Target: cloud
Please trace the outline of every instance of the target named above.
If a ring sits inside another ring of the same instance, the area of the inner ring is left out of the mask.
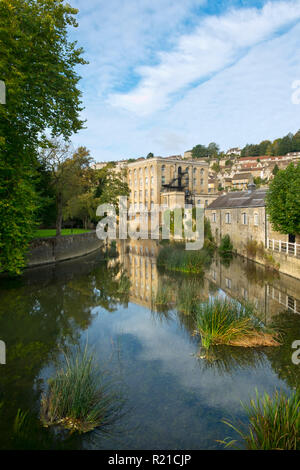
[[[140,81],[131,91],[123,93],[113,93],[109,95],[108,101],[112,106],[121,108],[141,116],[146,116],[165,108],[172,103],[172,99],[188,87],[205,81],[216,73],[233,64],[246,54],[253,47],[260,43],[269,39],[300,19],[300,0],[294,1],[267,2],[262,9],[251,8],[243,9],[234,9],[219,16],[208,16],[201,20],[192,34],[184,34],[179,37],[175,46],[171,51],[162,51],[157,54],[159,63],[155,65],[144,65],[137,67],[134,72],[140,76]]]

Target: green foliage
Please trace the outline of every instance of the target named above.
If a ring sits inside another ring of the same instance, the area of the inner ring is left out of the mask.
[[[35,192],[31,183],[31,178],[32,172],[28,169],[23,168],[23,172],[15,172],[7,167],[5,171],[0,161],[0,272],[5,271],[11,274],[20,274],[26,263],[25,255],[29,245],[29,241],[32,239],[35,227],[34,222],[34,217],[37,204],[37,197]],[[1,181],[1,178],[6,173],[8,177]]]
[[[278,172],[270,184],[266,199],[266,208],[269,218],[274,230],[286,234],[296,234],[300,233],[300,162],[295,167],[292,162],[285,170],[279,170]]]
[[[68,138],[75,132],[82,128],[83,124],[79,117],[82,107],[78,83],[80,78],[75,70],[77,65],[85,63],[81,56],[82,50],[68,40],[68,29],[77,26],[75,19],[77,11],[60,0],[1,0],[0,5],[0,76],[6,85],[6,104],[0,106],[0,243],[1,250],[0,259],[0,270],[18,275],[25,263],[25,254],[34,229],[35,219],[41,217],[40,208],[44,195],[40,198],[35,196],[37,150],[45,131]]]
[[[62,142],[57,139],[53,139],[42,150],[40,154],[40,159],[51,175],[51,184],[54,189],[56,197],[56,235],[60,235],[63,218],[63,216],[72,218],[75,217],[82,219],[86,229],[88,216],[94,213],[96,206],[91,190],[94,172],[90,167],[92,160],[89,155],[89,151],[84,147],[79,147],[72,155],[70,146],[68,142]]]
[[[179,271],[189,273],[196,273],[200,274],[204,272],[204,268],[210,264],[212,255],[210,250],[204,247],[202,250],[185,250],[185,244],[171,243],[160,250],[157,260],[157,265],[165,268],[172,271]]]
[[[115,419],[121,409],[122,401],[119,395],[113,390],[112,385],[99,370],[94,355],[88,352],[87,347],[82,351],[79,349],[72,353],[69,352],[65,353],[65,361],[62,367],[57,372],[55,377],[49,381],[49,390],[42,396],[41,403],[41,420],[44,426],[58,425],[64,428],[81,433],[89,432],[95,428],[109,424]]]
[[[204,233],[205,239],[209,240],[209,241],[213,242],[213,238],[211,228],[210,219],[206,217],[204,219]]]
[[[270,397],[266,392],[260,397],[256,389],[256,399],[251,399],[249,405],[242,404],[245,411],[248,417],[249,423],[247,427],[240,425],[239,427],[226,420],[222,421],[237,432],[243,440],[247,450],[300,450],[300,395],[299,391],[295,391],[289,396],[283,392],[276,391],[274,395]],[[232,446],[237,442],[229,439],[222,442],[228,447]]]
[[[231,241],[230,237],[227,233],[227,235],[223,236],[220,243],[219,249],[219,253],[222,254],[227,253],[231,253],[233,250],[233,245]]]
[[[211,345],[218,344],[228,344],[244,335],[248,335],[253,331],[254,323],[252,319],[254,311],[249,305],[243,306],[236,301],[227,299],[223,300],[216,298],[215,299],[202,303],[197,307],[196,316],[196,330],[200,333],[203,347],[208,349]]]
[[[34,238],[41,238],[52,237],[56,235],[56,229],[39,229],[34,232]],[[62,229],[61,234],[63,236],[76,234],[87,233],[88,231],[89,230],[73,228],[75,229]]]
[[[212,170],[216,172],[217,173],[219,173],[221,169],[220,166],[220,164],[216,162],[212,165]]]
[[[294,135],[290,133],[282,138],[275,139],[273,142],[266,140],[263,141],[259,144],[248,144],[242,149],[241,154],[242,157],[246,157],[271,155],[276,156],[285,155],[290,152],[300,152],[300,129]]]
[[[113,204],[117,209],[119,201],[119,196],[129,196],[129,188],[127,182],[126,174],[126,170],[124,170],[119,173],[115,172],[113,167],[110,163],[103,168],[95,171],[95,187],[94,196],[96,200],[97,205],[104,204]]]
[[[192,152],[192,158],[210,158],[217,157],[219,153],[219,146],[215,143],[213,142],[208,145],[208,147],[205,146],[200,144],[193,147]]]

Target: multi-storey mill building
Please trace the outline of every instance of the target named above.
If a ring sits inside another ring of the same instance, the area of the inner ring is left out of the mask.
[[[167,205],[171,210],[177,204],[182,205],[185,203],[200,204],[204,203],[202,195],[208,193],[208,172],[209,166],[206,161],[188,160],[172,158],[153,157],[155,158],[139,160],[128,164],[128,183],[130,191],[130,203],[138,210],[144,207],[149,210],[156,204],[162,204]]]

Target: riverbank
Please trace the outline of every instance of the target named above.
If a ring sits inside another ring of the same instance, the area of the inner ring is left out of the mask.
[[[29,251],[27,257],[27,267],[31,267],[49,264],[71,259],[83,256],[95,251],[103,246],[103,241],[98,238],[95,231],[94,231],[57,237],[47,237],[37,238],[31,241]]]

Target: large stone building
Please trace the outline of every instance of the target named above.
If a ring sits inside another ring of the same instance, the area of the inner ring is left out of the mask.
[[[255,189],[255,184],[250,184],[247,191],[242,191],[230,192],[219,197],[206,208],[205,212],[210,221],[213,235],[218,245],[225,235],[229,235],[235,250],[242,255],[248,257],[249,242],[254,241],[261,247],[269,252],[280,266],[280,271],[300,279],[300,235],[297,236],[279,233],[273,230],[266,213],[265,201],[267,189]],[[261,259],[256,255],[250,256],[259,262],[265,259]]]
[[[156,204],[162,204],[166,205],[171,209],[177,205],[181,206],[186,203],[190,203],[194,205],[210,201],[203,196],[208,195],[208,162],[199,160],[182,160],[175,158],[169,158],[155,157],[149,159],[139,160],[128,164],[127,171],[127,175],[130,192],[130,202],[136,210],[142,209],[144,207],[149,210]]]

